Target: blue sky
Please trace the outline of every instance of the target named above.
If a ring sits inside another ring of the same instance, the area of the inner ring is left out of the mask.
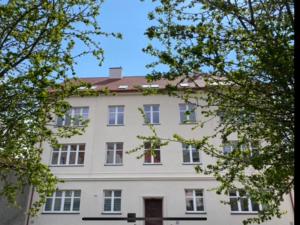
[[[154,58],[142,52],[142,48],[146,46],[149,41],[144,34],[146,30],[151,24],[147,18],[147,13],[153,9],[153,3],[150,1],[141,2],[140,0],[106,0],[101,8],[101,14],[98,18],[103,31],[110,32],[119,32],[123,34],[123,39],[119,40],[112,38],[100,38],[105,54],[104,64],[100,68],[96,59],[91,56],[87,56],[80,59],[76,68],[77,75],[80,77],[91,77],[108,76],[108,68],[122,66],[124,76],[145,75],[152,70],[144,68],[146,64],[154,61]]]

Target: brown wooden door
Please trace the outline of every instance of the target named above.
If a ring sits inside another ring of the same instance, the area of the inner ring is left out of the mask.
[[[153,218],[153,217],[157,218],[161,218],[163,217],[162,206],[162,199],[145,199],[145,217]],[[147,221],[146,219],[145,224],[146,225],[163,225],[163,221]]]

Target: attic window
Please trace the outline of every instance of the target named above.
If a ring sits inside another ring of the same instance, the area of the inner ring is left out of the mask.
[[[81,90],[85,90],[89,88],[87,87],[79,87],[78,89]],[[91,86],[91,89],[96,89],[98,87],[96,86]]]
[[[180,86],[183,87],[188,87],[190,85],[187,83],[180,83]]]
[[[121,85],[117,88],[122,89],[128,89],[128,85]]]
[[[157,84],[153,84],[147,85],[149,84],[145,85],[142,85],[143,88],[151,88],[149,87],[153,88],[157,88],[160,86]]]

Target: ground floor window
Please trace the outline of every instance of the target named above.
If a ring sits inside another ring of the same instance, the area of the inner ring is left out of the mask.
[[[80,208],[80,203],[81,191],[79,190],[58,190],[51,196],[47,197],[45,206],[44,211],[47,212],[57,213],[58,212],[79,212]]]
[[[231,210],[233,212],[258,212],[260,209],[261,211],[261,206],[250,198],[246,193],[244,190],[240,189],[238,190],[231,190],[229,194]]]
[[[189,212],[199,212],[204,211],[204,206],[203,193],[203,189],[187,189],[185,190],[186,202],[186,211]]]
[[[110,213],[120,212],[121,210],[121,190],[104,190],[104,212],[112,212]]]

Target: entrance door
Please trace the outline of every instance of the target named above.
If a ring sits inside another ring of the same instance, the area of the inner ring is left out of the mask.
[[[151,218],[152,217],[161,218],[163,217],[162,206],[162,199],[146,199],[144,200],[145,204],[145,217]],[[163,221],[162,220],[160,221],[145,221],[145,225],[163,225]]]

